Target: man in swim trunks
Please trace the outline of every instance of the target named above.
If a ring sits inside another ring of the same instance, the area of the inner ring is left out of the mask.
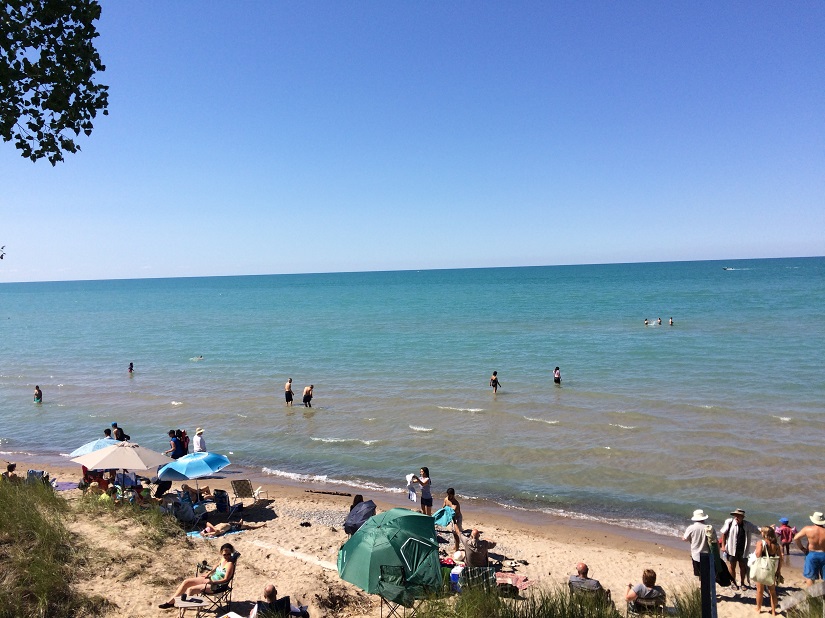
[[[37,403],[42,403],[42,392],[38,384],[35,388],[34,391],[34,402]]]
[[[293,398],[292,383],[292,378],[289,378],[285,385],[285,398],[286,406],[291,407],[293,402]]]
[[[303,402],[305,407],[312,407],[311,402],[313,395],[314,384],[313,386],[312,384],[304,388],[303,395]]]
[[[806,556],[803,573],[807,586],[811,586],[818,579],[825,579],[825,517],[822,512],[814,512],[810,519],[814,525],[805,526],[794,536],[793,540]],[[803,546],[801,540],[807,538],[807,547]]]

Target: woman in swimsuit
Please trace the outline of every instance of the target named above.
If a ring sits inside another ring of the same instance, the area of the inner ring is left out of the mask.
[[[230,532],[245,530],[253,530],[266,527],[266,521],[259,525],[255,525],[246,523],[241,519],[238,523],[231,523],[223,522],[214,525],[208,522],[201,534],[204,537],[211,538],[218,537]]]
[[[497,377],[497,371],[494,371],[490,379],[490,385],[493,389],[494,393],[496,393],[498,388],[502,385],[501,384]]]
[[[554,369],[553,375],[553,379],[555,384],[561,384],[560,369],[558,366]]]
[[[162,609],[169,609],[174,608],[175,598],[184,594],[189,595],[205,592],[221,592],[222,586],[224,590],[234,576],[236,555],[234,547],[228,542],[220,547],[221,562],[204,576],[193,577],[185,579],[179,586],[171,598],[158,606]]]

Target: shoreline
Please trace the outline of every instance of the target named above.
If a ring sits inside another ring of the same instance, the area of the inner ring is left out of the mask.
[[[200,486],[225,489],[232,495],[230,480],[243,478],[263,487],[272,503],[265,507],[244,509],[244,518],[251,522],[267,522],[266,528],[248,531],[225,538],[240,550],[243,558],[233,599],[240,614],[253,601],[259,599],[264,585],[274,581],[280,590],[309,605],[312,618],[331,616],[377,618],[380,614],[376,595],[368,595],[339,578],[335,567],[338,550],[347,537],[343,530],[343,521],[351,503],[355,492],[375,501],[380,512],[396,507],[412,507],[405,495],[350,488],[337,484],[297,482],[234,465],[214,476],[198,480]],[[482,529],[485,538],[498,542],[491,555],[504,561],[523,560],[516,572],[535,582],[528,592],[564,586],[579,560],[590,565],[591,575],[612,591],[618,608],[624,608],[623,594],[628,581],[637,582],[644,568],[653,568],[669,596],[697,585],[687,544],[675,537],[667,537],[644,531],[633,531],[603,523],[508,509],[495,504],[463,500],[464,527]],[[113,615],[159,617],[171,615],[156,608],[158,604],[193,562],[212,557],[223,540],[193,540],[183,535],[164,544],[163,577],[139,567],[137,572],[124,557],[124,571],[129,573],[129,590],[119,590]],[[77,516],[71,526],[90,546],[112,547],[99,535],[111,530],[130,537],[115,541],[118,552],[144,562],[152,556],[141,537],[113,523],[84,522]],[[59,456],[17,455],[18,474],[29,468],[46,470],[59,481],[78,481],[81,467]],[[754,612],[755,590],[735,591],[718,587],[720,618],[748,618]],[[82,591],[110,597],[113,573],[100,573],[82,578]],[[802,556],[797,551],[784,571],[787,589],[801,586]],[[324,599],[347,598],[346,613],[331,610]],[[441,529],[441,552],[452,553],[452,537]],[[81,492],[75,489],[64,492],[68,500],[79,500]]]
[[[684,544],[678,535],[667,535],[641,528],[631,528],[606,520],[584,515],[579,516],[555,514],[538,509],[504,505],[498,502],[484,498],[469,498],[457,492],[464,510],[478,515],[483,520],[507,519],[519,525],[545,529],[549,527],[561,533],[573,527],[579,534],[592,535],[600,534],[611,539],[611,544],[630,547],[635,543],[648,543],[672,550],[684,550]],[[276,496],[280,488],[300,489],[312,495],[312,490],[322,492],[338,492],[363,495],[365,499],[372,499],[382,511],[397,507],[417,510],[417,505],[406,498],[406,493],[378,490],[351,485],[344,481],[299,480],[286,476],[270,474],[263,469],[233,464],[217,474],[203,479],[207,483],[216,482],[215,486],[228,485],[233,478],[249,478],[254,486],[262,486]],[[77,465],[71,462],[68,457],[58,454],[13,453],[18,464],[26,462],[56,469],[63,475],[71,477]],[[434,495],[434,510],[440,507],[440,500],[443,496]],[[691,523],[686,515],[685,528]],[[7,459],[9,455],[1,455],[2,459]],[[80,479],[78,467],[76,477]]]

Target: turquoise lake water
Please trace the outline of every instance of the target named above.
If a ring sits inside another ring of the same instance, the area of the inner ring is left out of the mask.
[[[231,454],[233,462],[292,479],[319,479],[387,491],[402,491],[406,474],[429,465],[436,494],[453,485],[461,496],[489,499],[509,506],[598,519],[665,532],[681,528],[693,508],[704,508],[717,517],[739,506],[758,524],[785,515],[803,522],[812,510],[825,510],[821,469],[825,418],[825,258],[144,280],[0,284],[0,456],[12,460],[17,453],[60,455],[96,437],[115,420],[141,445],[164,451],[167,429],[204,427],[210,450]],[[293,377],[297,392],[315,383],[314,407],[285,409],[282,392],[287,377]],[[487,382],[496,369],[504,388],[494,397]],[[31,403],[35,383],[45,392],[42,406]],[[552,369],[559,365],[563,380],[560,388],[552,383]]]

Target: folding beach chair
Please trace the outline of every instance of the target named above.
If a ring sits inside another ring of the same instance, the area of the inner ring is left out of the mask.
[[[181,607],[182,603],[179,603],[179,599],[176,599],[176,607],[183,609],[197,609],[196,618],[200,617],[203,612],[213,612],[217,615],[222,615],[221,610],[225,608],[225,612],[231,612],[231,601],[234,578],[237,573],[237,565],[236,570],[231,579],[226,583],[219,586],[211,592],[204,592],[197,596],[189,597],[185,603],[187,604],[185,608]],[[202,571],[208,571],[213,568],[201,562],[196,565],[195,575],[199,576]],[[235,563],[240,556],[240,553],[236,551],[230,559]],[[191,605],[196,603],[195,608]]]
[[[495,571],[494,567],[473,567],[467,566],[462,571],[459,577],[459,584],[461,589],[480,589],[488,592],[496,590],[497,585]]]
[[[231,484],[234,494],[234,505],[243,504],[243,500],[247,498],[252,498],[254,501],[252,506],[255,506],[261,499],[262,493],[268,500],[268,492],[263,491],[261,487],[253,490],[251,481],[247,479],[241,480],[232,480]]]
[[[381,599],[380,616],[384,617],[386,608],[386,618],[413,618],[417,613],[417,607],[414,593],[408,586],[403,566],[389,565],[381,565],[377,593]]]
[[[627,617],[633,617],[643,615],[649,615],[664,616],[666,613],[666,597],[662,595],[652,598],[638,598],[633,601],[628,601],[627,606]]]
[[[213,493],[215,507],[215,511],[226,517],[227,521],[230,521],[234,515],[235,515],[239,505],[230,505],[229,495],[225,490],[215,489]]]

